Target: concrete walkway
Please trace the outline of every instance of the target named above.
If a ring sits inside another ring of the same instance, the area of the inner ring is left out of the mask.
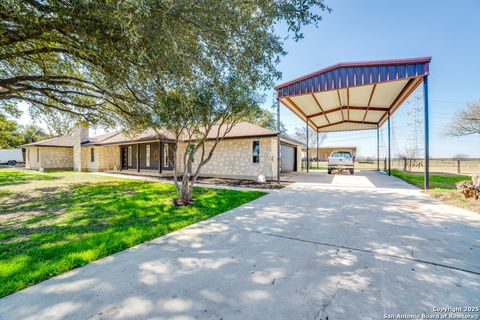
[[[56,277],[0,300],[0,319],[278,319],[384,319],[386,315],[444,315],[433,310],[438,307],[480,307],[480,215],[441,204],[414,188],[395,178],[372,172],[360,172],[354,176],[344,175],[330,176],[318,173],[288,177],[298,182],[289,187],[272,193],[227,213]],[[479,314],[471,312],[465,314],[473,316]]]

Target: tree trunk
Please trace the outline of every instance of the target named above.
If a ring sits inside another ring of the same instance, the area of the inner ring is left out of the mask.
[[[191,175],[192,167],[192,159],[191,155],[182,157],[184,158],[183,164],[184,162],[184,170],[181,183],[181,186],[177,187],[177,197],[174,201],[175,204],[179,206],[190,205],[193,201],[193,197],[192,197],[194,181],[190,179]]]

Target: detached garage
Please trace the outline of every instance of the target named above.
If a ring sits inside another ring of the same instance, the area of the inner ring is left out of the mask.
[[[282,136],[280,146],[280,155],[281,161],[280,163],[281,173],[285,173],[290,172],[297,171],[299,162],[301,164],[301,150],[298,149],[298,147],[301,143],[288,137]]]

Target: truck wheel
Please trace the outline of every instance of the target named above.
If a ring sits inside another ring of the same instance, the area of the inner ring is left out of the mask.
[[[7,165],[11,166],[15,166],[16,165],[16,161],[14,160],[9,160],[7,163]]]
[[[350,174],[353,175],[354,175],[354,169],[350,169]]]

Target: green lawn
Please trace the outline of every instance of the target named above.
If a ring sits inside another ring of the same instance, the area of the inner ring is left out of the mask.
[[[456,189],[456,183],[467,180],[471,180],[470,176],[457,175],[451,174],[438,174],[434,173],[430,175],[430,189],[444,189],[449,190]],[[391,174],[407,182],[420,188],[423,188],[424,184],[424,178],[423,173],[406,172],[398,170],[391,170]]]
[[[312,161],[310,164],[309,170],[326,170],[328,169],[326,164],[324,163],[326,162],[318,162]],[[302,171],[306,171],[306,163],[302,162]]]
[[[66,172],[41,173],[22,170],[0,169],[0,297],[7,295],[44,280],[90,262],[229,210],[262,196],[262,192],[199,188],[195,188],[194,193],[195,203],[189,207],[175,207],[170,201],[175,195],[174,185],[170,184],[138,181],[107,177],[93,174]]]
[[[472,199],[468,199],[458,192],[456,188],[456,183],[467,180],[471,180],[470,176],[459,175],[444,173],[434,173],[430,175],[430,189],[426,192],[433,197],[452,205],[480,213],[480,201]],[[420,188],[423,188],[424,184],[424,180],[423,173],[419,173],[405,172],[397,170],[392,170],[391,174],[407,182]]]

